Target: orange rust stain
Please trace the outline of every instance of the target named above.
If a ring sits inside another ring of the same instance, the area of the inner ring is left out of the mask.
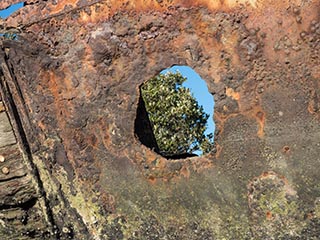
[[[59,92],[58,85],[56,81],[57,81],[55,74],[53,72],[49,72],[49,78],[48,85],[49,85],[48,87],[55,99],[59,99]]]
[[[166,165],[167,167],[167,161],[169,161],[163,158],[159,159],[158,159],[156,164],[156,168],[159,169],[165,169]]]
[[[149,11],[165,11],[171,6],[175,6],[190,7],[199,6],[206,7],[211,10],[227,10],[238,7],[241,5],[245,5],[248,7],[250,6],[254,8],[257,6],[257,0],[229,0],[219,1],[197,0],[179,0],[171,1],[167,0],[160,3],[154,0],[137,0],[133,1],[129,0],[112,0],[104,5],[103,10],[104,11],[100,11],[104,14],[98,14],[94,16],[90,16],[83,13],[81,15],[81,20],[83,23],[94,22],[99,20],[99,18],[108,18],[118,11],[128,11],[133,9],[136,11],[140,11],[144,12]],[[62,7],[63,0],[55,7],[54,7],[51,13],[56,13],[63,10],[64,4]],[[70,3],[74,8],[78,0],[71,0]],[[95,13],[94,8],[92,13]]]
[[[271,220],[273,216],[273,214],[269,211],[267,211],[266,214],[266,218],[267,220]]]
[[[42,121],[38,121],[38,125],[41,130],[44,131],[46,128]]]
[[[223,147],[222,147],[218,144],[216,142],[216,147],[217,151],[215,155],[215,158],[218,159],[219,158],[222,151]]]
[[[157,158],[157,154],[155,152],[151,151],[149,149],[145,152],[144,156],[145,155],[147,159],[146,158],[147,163],[151,163],[153,161]]]
[[[138,12],[157,11],[168,11],[170,6],[193,7],[205,7],[212,11],[222,10],[223,11],[245,8],[250,17],[247,19],[248,27],[260,27],[262,31],[266,32],[273,40],[279,33],[274,30],[277,24],[277,19],[281,18],[285,20],[282,27],[283,31],[289,31],[291,25],[296,24],[294,18],[285,18],[285,17],[290,5],[301,5],[301,0],[281,1],[275,2],[271,0],[185,0],[164,0],[160,3],[155,0],[111,0],[107,1],[101,0],[96,3],[87,3],[87,6],[91,4],[91,10],[92,17],[82,15],[80,19],[84,23],[95,22],[110,18],[119,11],[134,11]],[[56,5],[49,3],[46,4],[46,8],[40,10],[32,6],[27,6],[20,10],[20,16],[14,17],[9,17],[5,22],[10,26],[17,26],[21,21],[22,25],[30,22],[30,16],[38,15],[37,20],[40,21],[53,15],[56,15],[79,8],[81,0],[59,0]],[[303,19],[301,26],[306,27],[307,22],[316,17],[318,13],[315,6],[320,1],[316,0],[311,0],[306,7],[302,8],[301,14]],[[270,42],[266,53],[270,55],[275,56],[272,50],[271,40],[266,43]],[[97,5],[100,7],[97,14],[93,6]],[[24,11],[28,11],[28,14],[23,14]],[[291,32],[291,35],[296,34]]]
[[[310,213],[306,213],[308,214],[306,215],[309,220],[313,218],[314,218],[314,214],[312,212],[308,212]]]
[[[221,113],[219,112],[215,112],[214,114],[215,120],[216,122],[223,123],[230,118],[235,117],[239,114],[238,113],[226,114]],[[226,109],[227,109],[227,107],[223,108]]]
[[[134,159],[138,162],[142,162],[144,159],[144,155],[143,154],[139,152],[135,152],[134,157]],[[127,154],[128,158],[131,159],[130,156],[130,154]]]
[[[48,87],[48,88],[55,100],[54,99],[55,107],[55,111],[58,113],[55,115],[60,116],[61,116],[64,111],[65,113],[65,106],[63,106],[62,102],[61,104],[59,92],[60,90],[59,84],[57,83],[58,79],[56,75],[52,72],[49,72]],[[63,118],[59,118],[62,120],[63,120]]]
[[[72,82],[72,77],[73,73],[70,70],[70,69],[64,66],[62,69],[62,73],[63,72],[65,76],[63,80],[64,95],[67,95],[63,97],[70,98],[71,98],[72,94],[74,94],[75,89]]]
[[[281,175],[279,175],[279,178],[286,184],[284,185],[289,185],[289,183],[286,177]],[[274,175],[276,175],[275,172]]]
[[[222,134],[224,130],[224,126],[225,122],[229,119],[237,116],[238,114],[239,113],[228,114],[228,115],[218,112],[214,112],[214,119],[216,124],[216,128],[219,129],[220,133],[221,134]],[[226,109],[225,107],[224,109]]]
[[[51,14],[55,14],[60,12],[63,11],[66,5],[71,5],[73,9],[74,7],[75,9],[77,2],[80,0],[69,0],[67,1],[58,1],[56,5],[52,5],[51,11],[50,12]]]
[[[264,132],[265,122],[266,118],[265,117],[265,113],[261,108],[261,106],[255,106],[254,108],[247,112],[248,116],[252,117],[252,118],[256,119],[258,126],[257,136],[260,138],[263,138],[265,133]]]
[[[114,0],[112,5],[115,6],[122,8],[124,7],[137,9],[143,11],[153,9],[158,9],[162,8],[160,4],[159,5],[156,1],[150,0],[143,0],[127,1],[129,0],[122,1]]]
[[[123,10],[134,9],[139,11],[160,10],[165,10],[170,6],[177,5],[185,7],[199,6],[203,6],[207,7],[211,9],[217,9],[223,7],[220,1],[195,0],[175,0],[174,2],[170,1],[163,1],[161,4],[154,0],[137,0],[133,1],[127,0],[112,0],[114,1],[110,1],[110,7],[111,5],[114,11]],[[229,6],[234,5],[235,0],[227,0],[229,1],[224,1],[226,2],[225,6]],[[246,1],[240,0],[240,2],[248,2]]]
[[[204,6],[212,10],[220,9],[224,9],[224,10],[236,7],[244,4],[248,6],[255,7],[256,7],[257,0],[228,0],[220,1],[196,0],[179,0],[175,2],[177,3],[187,7],[196,6]]]
[[[96,70],[93,66],[94,59],[93,56],[93,52],[91,48],[90,47],[86,47],[85,50],[85,56],[86,56],[84,60],[82,60],[82,66],[85,66],[88,72],[89,71],[96,71]]]
[[[308,109],[307,107],[309,113],[314,114],[315,112],[314,103],[315,102],[311,100],[308,105]]]
[[[190,171],[188,167],[184,166],[183,166],[180,172],[180,175],[186,178],[189,178],[190,176]]]
[[[58,116],[59,127],[62,129],[64,128],[65,119],[68,118],[72,117],[72,109],[73,111],[72,105],[70,102],[62,101],[64,97],[62,93],[63,93],[63,88],[65,88],[65,85],[66,81],[69,82],[65,78],[61,79],[54,74],[53,72],[49,72],[48,89],[51,93],[55,100],[54,101],[55,106],[56,116]]]
[[[89,21],[90,16],[85,12],[83,10],[80,14],[81,22],[84,23],[88,23]]]
[[[240,93],[236,92],[231,88],[226,88],[226,94],[229,98],[230,97],[235,100],[239,101],[240,99]]]
[[[271,175],[275,175],[274,174],[273,172],[262,172],[264,173],[260,176],[263,178],[265,178]]]
[[[157,180],[155,177],[151,176],[149,176],[148,179],[149,183],[153,185],[156,184]]]
[[[282,150],[283,150],[284,153],[289,153],[290,151],[290,147],[288,146],[284,146]]]
[[[98,21],[102,18],[109,18],[110,14],[110,9],[105,7],[103,11],[99,12],[99,13],[95,11],[95,6],[91,6],[90,9],[90,14],[84,11],[81,11],[80,14],[80,22],[83,24],[94,23]]]
[[[259,110],[256,114],[256,118],[258,122],[259,126],[258,133],[257,133],[259,138],[262,138],[264,135],[264,130],[265,120],[265,116],[264,112],[260,111]]]
[[[198,172],[199,173],[204,170],[207,169],[211,168],[213,166],[212,161],[208,160],[204,158],[200,161],[194,160],[190,161],[192,169],[194,172]]]
[[[320,103],[318,103],[318,99],[317,94],[315,90],[314,89],[311,93],[311,95],[308,105],[307,109],[309,112],[309,113],[313,114],[317,114],[318,112],[317,110],[318,106],[316,106]],[[319,116],[320,118],[320,113]]]

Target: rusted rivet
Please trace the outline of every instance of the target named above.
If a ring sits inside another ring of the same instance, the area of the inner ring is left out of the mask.
[[[271,220],[273,216],[272,213],[273,212],[268,211],[267,210],[266,215],[267,220]]]
[[[65,227],[63,227],[62,230],[62,232],[66,234],[71,232],[69,228]]]
[[[2,155],[0,155],[0,162],[5,162],[5,157]]]
[[[283,152],[288,153],[290,151],[290,147],[288,146],[284,146],[283,148]]]
[[[6,175],[9,174],[10,171],[8,167],[3,167],[2,169],[2,173]]]

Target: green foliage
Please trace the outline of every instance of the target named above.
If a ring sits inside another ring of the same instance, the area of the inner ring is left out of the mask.
[[[191,93],[189,89],[182,86],[182,85],[186,80],[179,72],[175,73],[170,73],[160,74],[143,84],[141,88],[141,92],[153,129],[154,134],[161,153],[163,155],[168,155],[188,153],[192,153],[195,151],[200,150],[204,153],[208,153],[212,147],[213,141],[213,134],[205,135],[206,126],[209,115],[204,112],[203,107],[199,105],[197,101]]]

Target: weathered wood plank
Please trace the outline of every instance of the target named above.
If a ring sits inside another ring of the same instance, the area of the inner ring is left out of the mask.
[[[27,168],[23,162],[23,157],[22,159],[21,153],[17,145],[11,145],[11,146],[0,148],[0,182],[4,181],[9,180],[13,178],[18,178],[27,175]]]
[[[16,139],[13,132],[12,127],[10,123],[7,115],[5,112],[1,112],[0,115],[0,148],[9,145],[14,144],[16,143]]]
[[[1,239],[29,239],[31,236],[37,239],[44,236],[48,236],[48,226],[44,216],[43,207],[40,201],[38,201],[39,195],[32,176],[27,166],[24,161],[22,152],[17,143],[12,126],[8,117],[3,103],[0,98],[0,233]]]
[[[2,205],[9,206],[13,206],[20,205],[30,200],[30,199],[38,197],[30,176],[28,175],[22,178],[14,179],[4,182],[0,182],[0,206]]]
[[[0,232],[1,240],[8,240],[17,239],[21,240],[28,239],[52,239],[47,233],[48,226],[46,222],[47,221],[43,221],[44,217],[41,211],[41,206],[36,200],[32,199],[21,207],[15,207],[3,209],[0,212],[0,221],[1,227]],[[35,231],[35,229],[38,230],[40,229],[40,231]]]

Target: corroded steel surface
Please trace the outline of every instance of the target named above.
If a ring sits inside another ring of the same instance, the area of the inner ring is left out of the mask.
[[[27,1],[21,10],[0,24],[2,31],[18,33],[18,41],[2,40],[2,83],[4,103],[17,109],[12,118],[19,122],[16,134],[25,135],[19,143],[30,148],[30,160],[38,172],[38,180],[42,186],[48,225],[52,225],[52,238],[98,239],[316,239],[320,235],[319,180],[320,154],[319,97],[320,61],[319,57],[320,39],[320,2],[315,0],[302,1],[214,1],[152,0],[128,1],[51,0],[47,1]],[[169,161],[141,144],[133,134],[139,98],[139,85],[172,65],[187,65],[195,69],[206,81],[215,99],[214,119],[216,124],[215,147],[207,156]],[[5,8],[16,1],[2,0],[0,8]],[[35,229],[36,236],[40,236],[42,230]]]

